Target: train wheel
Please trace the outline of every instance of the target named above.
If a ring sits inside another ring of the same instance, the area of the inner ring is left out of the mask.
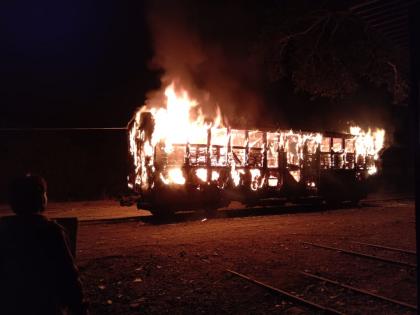
[[[212,218],[217,216],[217,208],[213,207],[205,207],[204,209],[207,217]]]
[[[360,203],[359,205],[360,200],[351,200],[350,202],[350,206],[353,207],[360,207]]]
[[[350,200],[350,205],[355,207],[359,207],[360,206],[359,202],[360,204],[361,197],[352,197]]]
[[[161,207],[153,207],[150,211],[153,215],[155,217],[159,219],[169,219],[173,217],[175,213],[175,211],[169,207],[165,207],[159,206]]]
[[[325,197],[325,201],[327,206],[333,208],[339,207],[342,204],[343,200],[341,196],[337,195],[330,194],[326,196]]]

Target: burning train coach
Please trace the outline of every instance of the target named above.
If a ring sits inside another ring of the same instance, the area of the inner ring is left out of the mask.
[[[167,215],[181,210],[204,209],[211,212],[218,208],[226,206],[232,201],[239,201],[247,205],[253,205],[286,200],[297,202],[303,200],[325,201],[337,203],[346,201],[356,203],[366,195],[366,179],[377,172],[379,156],[384,145],[385,130],[370,131],[365,132],[357,127],[351,128],[350,133],[340,133],[328,132],[323,133],[282,130],[255,130],[235,129],[221,125],[220,113],[211,121],[204,118],[196,101],[190,99],[186,91],[176,92],[173,84],[166,88],[165,93],[166,100],[163,107],[143,106],[129,123],[129,140],[132,165],[127,184],[135,194],[138,208],[150,210],[154,215]]]

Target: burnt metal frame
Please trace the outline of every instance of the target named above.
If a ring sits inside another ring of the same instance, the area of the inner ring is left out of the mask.
[[[228,136],[226,147],[226,165],[220,166],[212,165],[212,147],[221,148],[221,145],[211,145],[212,136],[210,128],[207,132],[207,144],[196,144],[192,143],[178,144],[173,144],[174,147],[185,146],[185,159],[183,165],[180,166],[186,176],[186,182],[194,182],[189,178],[191,169],[206,168],[207,172],[207,182],[210,183],[212,170],[226,168],[230,168],[230,159],[235,159],[233,149],[238,149],[245,150],[245,159],[241,165],[235,168],[247,170],[252,169],[259,169],[263,178],[271,171],[278,173],[278,180],[277,189],[280,185],[280,180],[284,180],[287,173],[291,169],[286,157],[287,152],[280,141],[280,136],[282,131],[266,131],[256,130],[262,132],[263,148],[259,148],[262,152],[262,166],[254,166],[248,164],[250,152],[249,137],[249,130],[243,130],[245,133],[245,146],[233,146],[232,143],[231,129],[226,127]],[[321,152],[319,145],[316,152],[310,154],[303,151],[303,158],[299,158],[299,163],[298,167],[301,174],[300,184],[305,183],[306,177],[305,171],[307,170],[308,166],[307,162],[309,157],[316,160],[315,170],[313,170],[318,181],[321,173],[332,169],[356,169],[360,172],[366,169],[366,157],[362,165],[356,160],[356,153],[349,153],[345,151],[345,140],[353,137],[351,135],[342,133],[324,133],[323,137],[329,137],[330,143],[330,148],[329,152]],[[277,142],[277,167],[269,167],[267,154],[268,144],[267,132],[278,133]],[[190,146],[196,146],[197,159],[199,154],[198,147],[206,147],[206,152],[205,161],[204,165],[195,165],[191,165],[190,158]],[[342,142],[342,152],[335,152],[332,150],[333,146],[333,138],[340,138]],[[325,169],[321,169],[321,159],[322,155],[328,155],[330,160],[329,166]],[[340,167],[334,166],[334,157],[341,154],[343,160]],[[353,159],[352,167],[348,168],[347,161]],[[154,152],[154,163],[156,168],[156,148],[153,148]],[[274,185],[270,188],[276,188]]]
[[[153,147],[154,164],[145,165],[148,176],[147,186],[137,182],[138,177],[142,170],[131,169],[129,183],[136,198],[138,207],[154,209],[154,200],[166,199],[165,195],[171,191],[173,192],[168,202],[178,202],[177,193],[181,193],[179,201],[188,198],[184,202],[188,203],[189,195],[195,200],[191,202],[191,207],[203,196],[206,207],[216,206],[219,198],[221,203],[238,198],[245,198],[239,200],[252,203],[262,198],[286,198],[293,201],[301,198],[312,197],[328,199],[327,195],[331,193],[328,180],[337,177],[345,186],[344,193],[352,192],[356,194],[344,197],[352,199],[348,201],[359,200],[365,185],[361,183],[367,178],[367,163],[373,161],[373,156],[364,156],[358,162],[355,142],[353,146],[353,153],[346,152],[346,139],[355,139],[352,135],[344,133],[323,132],[322,136],[330,140],[330,151],[322,153],[320,144],[315,151],[308,152],[308,142],[304,143],[298,151],[299,161],[298,165],[288,164],[286,142],[282,136],[287,135],[289,131],[281,130],[256,130],[262,133],[262,160],[260,166],[250,165],[248,160],[250,151],[249,130],[226,128],[227,143],[222,145],[216,144],[211,144],[212,137],[211,130],[208,130],[206,143],[198,144],[190,143],[174,144],[174,148],[182,145],[184,152],[182,163],[176,166],[180,168],[186,181],[186,185],[169,186],[162,182],[160,178],[162,168],[172,168],[167,163],[157,160],[156,151],[157,146]],[[341,169],[333,169],[330,164],[327,169],[321,169],[321,154],[330,155],[329,160],[337,153],[332,151],[333,138],[341,138],[342,150],[339,154],[343,155],[344,162],[340,163]],[[235,158],[233,152],[235,148],[244,150],[245,161],[235,169],[246,171],[239,185],[234,185],[231,172],[232,159]],[[277,134],[269,140],[277,143],[277,167],[268,167],[268,134]],[[199,147],[206,149],[204,162],[193,165],[191,159],[191,146],[196,146],[197,159],[199,155]],[[212,156],[216,147],[219,152],[220,147],[225,147],[225,162],[221,165],[212,165]],[[261,176],[257,183],[259,190],[252,192],[250,169],[260,169]],[[244,146],[233,146],[232,130],[237,130],[244,133]],[[206,168],[207,172],[207,182],[200,181],[193,169]],[[141,154],[143,140],[136,138],[137,146],[137,159]],[[293,180],[291,172],[294,168],[300,171],[300,181]],[[220,180],[212,181],[212,170],[220,170]],[[277,178],[277,185],[269,185],[269,179],[271,175]],[[138,131],[142,133],[150,127],[141,123]],[[293,134],[302,136],[311,132],[300,131]],[[237,195],[231,189],[238,190],[239,195],[232,199],[230,194]],[[217,196],[218,190],[221,194],[224,190],[223,196]],[[193,197],[196,190],[199,195]],[[179,206],[185,207],[185,203]],[[348,164],[351,159],[352,163]]]

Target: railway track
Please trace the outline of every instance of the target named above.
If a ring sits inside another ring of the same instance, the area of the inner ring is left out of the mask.
[[[297,304],[314,311],[322,312],[324,314],[332,314],[336,315],[341,314],[345,314],[341,312],[332,308],[315,303],[307,299],[302,298],[298,296],[281,289],[275,287],[257,280],[253,278],[235,271],[226,268],[226,271],[237,276],[264,288],[281,295],[284,298],[289,301]]]
[[[256,279],[252,276],[243,274],[237,271],[229,269],[225,269],[225,271],[245,280],[280,295],[284,299],[292,303],[303,307],[309,311],[325,314],[343,314],[347,313],[344,306],[346,304],[341,302],[342,306],[336,307],[340,302],[336,298],[332,301],[326,296],[319,298],[319,293],[313,294],[296,294],[295,290],[292,291],[279,288]],[[320,288],[327,285],[343,290],[343,297],[348,299],[350,295],[355,299],[364,299],[375,300],[382,305],[388,305],[387,308],[397,308],[400,310],[405,310],[410,312],[417,313],[417,305],[378,294],[363,288],[359,288],[322,275],[317,274],[306,271],[299,271],[299,274],[312,281],[310,285],[305,287]],[[314,247],[339,252],[363,258],[367,260],[377,260],[384,263],[401,265],[416,268],[415,264],[392,260],[363,253],[346,250],[340,248],[321,245],[307,242],[303,242],[303,244],[314,246]],[[416,255],[415,251],[364,242],[352,241],[354,243],[370,247],[412,255]],[[303,287],[300,291],[304,292]],[[324,300],[322,303],[318,300]],[[311,290],[316,292],[316,289]],[[337,289],[332,290],[337,291]]]
[[[388,263],[416,268],[417,268],[417,264],[389,259],[377,256],[362,253],[335,247],[328,246],[314,243],[307,242],[303,242],[303,244],[304,244],[329,250],[335,251],[337,252],[355,256],[366,258],[383,262]]]
[[[300,274],[306,277],[323,284],[327,284],[347,290],[359,295],[366,296],[377,300],[381,302],[394,305],[398,307],[407,309],[416,313],[418,309],[416,305],[378,294],[363,288],[359,288],[345,283],[316,274],[305,271],[301,271]],[[340,253],[362,258],[368,260],[374,260],[389,264],[404,266],[416,269],[417,265],[415,264],[398,260],[399,261],[363,253],[330,246],[307,242],[302,242],[303,244],[312,246],[317,248],[334,251]],[[352,241],[352,243],[383,250],[412,255],[416,255],[416,251],[415,251],[388,246],[383,245],[366,243],[367,242]]]
[[[343,296],[341,296],[333,300],[329,299],[328,295],[320,297],[321,293],[315,289],[311,290],[309,294],[305,294],[305,288],[301,288],[303,293],[296,293],[300,290],[287,288],[280,288],[273,285],[266,281],[261,281],[254,276],[230,269],[221,264],[217,264],[217,268],[237,277],[278,295],[290,305],[295,305],[303,308],[309,312],[313,313],[332,314],[343,314],[347,313],[347,307],[355,300],[375,300],[378,309],[384,308],[404,310],[415,313],[418,310],[416,305],[374,293],[363,288],[359,288],[339,281],[335,279],[334,275],[324,275],[314,271],[310,272],[297,270],[297,273],[301,275],[304,282],[311,281],[310,285],[316,288],[322,288],[327,285],[332,290],[341,290]],[[362,259],[381,261],[382,263],[403,266],[414,269],[418,266],[412,263],[368,254],[360,251],[348,250],[342,248],[313,243],[305,242],[304,244],[318,248],[358,257]],[[372,244],[359,241],[353,240],[349,242],[362,246],[374,249],[390,251],[407,255],[415,255],[415,251],[377,244]],[[101,220],[97,220],[90,222],[83,222],[88,224],[115,223],[120,223],[128,221],[143,221],[146,225],[152,217],[145,220],[140,217],[119,218],[115,221],[111,219]],[[182,214],[174,221],[193,221],[200,220],[204,217],[198,213],[186,214]],[[307,210],[308,205],[287,205],[280,208],[293,212],[297,209]],[[401,200],[401,198],[389,199],[378,200],[378,199],[369,201],[369,203],[375,203],[388,202],[392,200]],[[254,210],[242,208],[233,210],[243,212]],[[275,213],[282,213],[280,209]],[[226,212],[232,211],[230,208]],[[268,207],[262,207],[263,210]]]
[[[280,264],[273,263],[271,255],[264,270],[259,266],[245,265],[246,260],[231,264],[233,256],[222,257],[220,253],[215,258],[204,256],[190,256],[190,260],[199,259],[202,264],[206,263],[218,271],[214,278],[217,282],[228,282],[227,288],[237,288],[240,294],[240,289],[252,287],[251,295],[254,291],[260,296],[268,296],[263,305],[271,304],[270,308],[280,312],[295,307],[300,308],[310,314],[316,313],[337,314],[349,313],[370,314],[413,314],[417,311],[417,307],[413,301],[413,276],[416,266],[408,255],[414,255],[415,251],[390,244],[390,246],[360,239],[352,239],[356,235],[363,235],[363,233],[354,233],[344,234],[340,243],[328,242],[331,234],[326,234],[319,228],[309,230],[307,240],[321,243],[312,231],[319,234],[323,244],[315,244],[323,246],[333,244],[332,249],[313,246],[305,246],[303,253],[312,256],[313,265],[307,269],[308,263],[287,264],[287,273],[279,273]],[[377,285],[388,281],[380,278],[378,271],[402,270],[402,277],[394,277],[391,281],[406,281],[401,287],[409,290],[410,294],[401,294],[389,286],[383,287]],[[285,246],[299,247],[301,234],[297,236],[285,227],[287,231],[281,234],[274,234],[285,239],[291,238],[290,242],[286,241]],[[274,255],[293,255],[292,251],[283,251],[276,239],[258,253],[264,253],[273,243]],[[340,257],[340,268],[331,268],[335,262],[330,260],[329,256]],[[289,271],[294,272],[293,280],[281,280],[282,275],[288,275]],[[372,263],[368,261],[379,261],[374,255],[384,254],[380,263]],[[301,224],[306,224],[307,216],[302,216]],[[235,226],[242,228],[242,220],[238,220]],[[357,266],[357,268],[345,270],[347,265]],[[253,260],[253,253],[248,253],[251,262],[260,260]],[[182,224],[183,228],[188,228],[189,224]],[[334,241],[340,239],[334,233]],[[340,233],[339,228],[335,227],[335,232]],[[404,226],[410,221],[403,220]],[[354,265],[352,256],[357,258]],[[378,275],[378,279],[374,279],[373,274]],[[190,226],[200,229],[196,224]],[[358,272],[365,270],[359,277]],[[393,252],[389,256],[385,251]],[[220,290],[224,289],[224,285],[220,285]],[[318,253],[322,260],[317,260]],[[268,295],[264,290],[273,293]],[[378,208],[378,216],[382,208]],[[197,220],[202,219],[195,214]],[[209,288],[214,287],[210,282]],[[361,280],[355,282],[353,278]],[[158,226],[156,231],[161,231]],[[271,276],[277,274],[276,278]],[[225,224],[221,219],[220,223]]]
[[[390,298],[376,294],[372,292],[342,283],[341,282],[317,275],[306,272],[301,272],[302,275],[327,283],[342,287],[343,288],[362,294],[367,295],[374,298],[390,303],[408,308],[412,310],[417,311],[417,306]]]
[[[385,246],[376,244],[372,244],[363,242],[353,241],[354,243],[371,247],[388,250],[402,253],[415,255],[417,254],[416,251],[401,249],[393,247]]]

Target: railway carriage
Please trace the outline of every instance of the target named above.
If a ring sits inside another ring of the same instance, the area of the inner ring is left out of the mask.
[[[128,178],[129,186],[135,194],[138,208],[150,210],[154,215],[166,215],[182,210],[205,209],[209,212],[228,205],[232,201],[239,201],[247,205],[255,205],[288,201],[297,202],[304,200],[333,203],[348,202],[356,203],[366,195],[366,179],[376,172],[378,167],[378,153],[382,144],[372,135],[328,132],[311,132],[279,130],[250,130],[204,126],[197,128],[186,137],[175,137],[169,143],[156,136],[155,116],[150,112],[144,111],[137,113],[129,125],[129,134],[131,169]]]

